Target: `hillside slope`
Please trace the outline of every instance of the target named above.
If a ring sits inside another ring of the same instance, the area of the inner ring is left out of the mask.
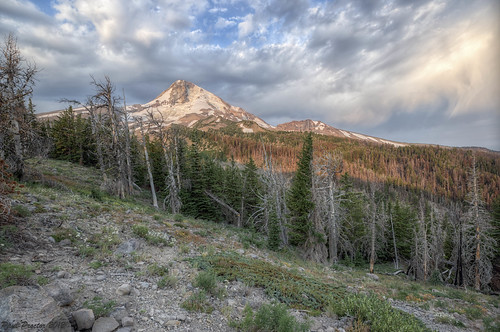
[[[500,323],[499,297],[434,285],[406,281],[404,277],[382,274],[391,271],[390,267],[377,266],[378,275],[367,275],[366,270],[339,265],[334,268],[302,261],[296,252],[287,250],[276,252],[266,250],[264,239],[251,231],[213,222],[190,219],[179,215],[169,215],[151,208],[147,202],[148,196],[144,192],[134,199],[122,200],[107,195],[99,190],[99,177],[94,169],[54,160],[30,160],[31,180],[13,199],[17,218],[12,225],[2,225],[0,257],[1,268],[0,289],[13,283],[40,284],[59,301],[62,310],[67,316],[81,308],[91,308],[97,316],[112,317],[120,325],[132,323],[135,331],[145,331],[174,329],[178,331],[236,331],[235,327],[245,314],[245,306],[258,310],[265,303],[278,300],[289,305],[291,314],[299,321],[309,321],[311,331],[330,331],[349,328],[354,324],[360,329],[369,324],[383,326],[388,330],[399,330],[403,323],[413,326],[411,330],[425,330],[414,317],[423,321],[428,328],[444,331],[477,330]],[[388,303],[398,310],[381,311]],[[364,309],[367,305],[377,316],[371,317]],[[21,266],[25,272],[21,274],[11,266]],[[343,316],[348,313],[358,316],[359,320]],[[211,279],[214,273],[218,279]]]

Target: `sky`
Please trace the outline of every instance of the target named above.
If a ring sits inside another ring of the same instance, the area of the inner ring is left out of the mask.
[[[147,103],[180,78],[192,82],[274,125],[293,120],[308,119],[319,120],[338,128],[402,142],[436,144],[454,146],[479,146],[500,151],[500,0],[396,0],[390,1],[320,0],[0,0],[0,35],[14,34],[23,56],[40,68],[32,100],[38,113],[67,107],[57,102],[63,98],[83,100],[91,94],[90,75],[101,78],[108,74],[120,93],[125,90],[127,104]]]

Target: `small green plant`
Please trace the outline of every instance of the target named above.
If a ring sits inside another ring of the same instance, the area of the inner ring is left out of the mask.
[[[97,269],[101,268],[104,264],[103,262],[99,261],[91,261],[93,262],[89,263],[89,267],[94,268],[92,269]]]
[[[30,285],[34,283],[32,279],[33,271],[33,267],[29,266],[15,264],[9,263],[0,263],[0,289],[16,285]]]
[[[83,303],[83,307],[86,308],[93,310],[96,319],[97,318],[107,316],[109,315],[116,305],[116,301],[112,300],[110,301],[106,301],[101,298],[102,297],[96,296],[91,300],[88,300]]]
[[[69,228],[58,228],[52,236],[56,242],[59,242],[65,239],[67,239],[71,240],[71,243],[75,241],[77,236],[77,232],[75,229]]]
[[[158,232],[150,231],[148,227],[144,225],[134,225],[132,228],[134,234],[140,237],[145,239],[150,244],[159,246],[166,245],[170,245],[170,243],[167,237],[162,233]]]
[[[180,253],[184,254],[188,254],[190,252],[190,248],[189,246],[185,244],[181,244],[179,247],[179,249]]]
[[[90,193],[90,197],[99,202],[101,202],[104,200],[105,194],[104,192],[98,189],[94,188],[92,188]]]
[[[162,289],[165,288],[173,288],[177,283],[177,279],[176,277],[167,275],[160,279],[157,284],[158,288]]]
[[[161,221],[163,219],[161,215],[157,214],[155,214],[154,216],[153,214],[153,219],[156,221]]]
[[[205,291],[201,290],[194,293],[187,299],[181,304],[181,307],[189,311],[201,312],[208,313],[212,313],[214,309],[210,304],[207,299],[207,296]]]
[[[143,225],[133,225],[132,229],[134,234],[142,238],[146,238],[148,236],[149,230],[147,226]]]
[[[206,270],[208,271],[203,271],[198,274],[195,279],[194,286],[200,288],[206,292],[215,295],[217,291],[217,281],[216,276],[214,272],[210,270]]]
[[[16,205],[12,207],[12,212],[16,215],[20,217],[25,218],[31,216],[32,213],[31,212],[29,209],[22,205]]]
[[[177,222],[182,222],[184,220],[184,216],[181,214],[176,214],[173,216],[173,220]]]
[[[148,273],[151,276],[158,276],[162,277],[168,275],[169,269],[168,271],[168,267],[163,266],[156,264],[158,263],[153,263],[147,267]]]
[[[437,308],[445,309],[447,307],[447,303],[444,301],[438,300],[434,303],[434,307]]]
[[[484,330],[488,332],[496,332],[500,331],[500,318],[495,319],[491,317],[484,317],[483,320]]]
[[[483,317],[483,313],[480,307],[476,306],[471,306],[469,307],[465,307],[465,314],[467,318],[471,320],[475,320],[480,318]]]
[[[273,303],[273,304],[263,304],[255,314],[249,305],[246,306],[243,312],[243,319],[239,322],[232,322],[231,325],[243,331],[259,331],[282,332],[291,332],[308,331],[310,326],[307,322],[299,323],[293,316],[288,313],[287,308],[284,304]]]
[[[37,284],[41,286],[47,285],[50,281],[50,279],[44,276],[38,276],[37,279]]]
[[[88,245],[83,244],[79,246],[78,251],[79,255],[83,257],[93,257],[95,256],[97,252],[96,248],[93,247]]]
[[[435,321],[442,324],[451,325],[458,327],[465,327],[464,323],[451,317],[447,316],[439,316],[435,318]]]
[[[13,240],[15,234],[18,232],[18,228],[16,226],[12,225],[2,225],[4,226],[0,226],[0,253],[5,249],[11,247],[12,245],[12,238]]]

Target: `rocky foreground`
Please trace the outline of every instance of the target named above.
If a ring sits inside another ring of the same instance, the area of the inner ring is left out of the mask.
[[[442,331],[483,330],[490,327],[484,319],[490,317],[493,322],[500,314],[498,298],[436,286],[430,286],[409,282],[398,276],[367,275],[365,271],[345,267],[336,269],[303,261],[294,253],[274,253],[263,248],[264,240],[253,232],[218,223],[189,219],[179,215],[172,216],[153,210],[144,204],[133,201],[122,202],[95,192],[76,192],[66,176],[73,166],[61,163],[54,166],[40,165],[43,181],[29,185],[14,197],[14,210],[17,215],[14,226],[3,226],[0,257],[3,288],[0,292],[0,318],[2,331],[161,331],[165,330],[188,331],[236,331],[238,322],[244,317],[245,306],[257,311],[263,304],[275,301],[264,289],[238,279],[219,277],[216,284],[205,292],[199,290],[204,287],[198,276],[203,272],[203,258],[219,253],[229,252],[253,261],[259,261],[301,274],[312,275],[340,283],[350,292],[374,292],[389,301],[394,307],[416,316],[430,329]],[[340,317],[328,310],[317,311],[290,309],[290,314],[299,322],[308,322],[310,331],[347,331],[357,324],[354,317]],[[78,181],[84,188],[98,178],[82,169]],[[26,268],[20,274],[14,266]],[[473,311],[469,307],[479,309],[479,316]]]

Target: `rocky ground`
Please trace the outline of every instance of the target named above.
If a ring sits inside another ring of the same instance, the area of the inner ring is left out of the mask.
[[[189,311],[182,305],[200,290],[195,285],[196,276],[201,272],[191,258],[232,250],[240,255],[275,263],[279,257],[249,241],[247,235],[221,224],[192,220],[179,216],[169,216],[135,203],[120,204],[113,200],[105,200],[88,197],[70,190],[55,187],[33,186],[22,189],[21,194],[15,196],[13,203],[17,212],[16,229],[9,241],[4,241],[0,253],[0,262],[32,267],[34,275],[17,283],[25,286],[6,288],[0,291],[0,317],[5,331],[16,326],[10,322],[31,318],[34,322],[65,321],[57,331],[81,330],[86,331],[237,331],[231,324],[242,319],[245,305],[257,310],[262,304],[274,301],[261,288],[249,286],[239,281],[218,280],[218,294],[208,294],[204,303],[208,310]],[[484,317],[499,317],[498,299],[476,296],[474,302],[480,310],[479,318],[457,309],[463,304],[472,305],[462,299],[436,298],[445,291],[439,289],[426,301],[389,299],[392,305],[417,317],[433,330],[446,331],[485,330]],[[313,270],[346,283],[348,289],[359,291],[371,290],[383,294],[390,293],[395,284],[390,284],[395,277],[369,276],[363,271],[337,271],[321,266]],[[353,318],[347,317],[339,318],[328,312],[310,316],[305,310],[289,310],[300,321],[309,321],[311,331],[342,331],[352,329]],[[308,273],[310,266],[290,266]],[[27,331],[31,328],[17,326],[19,331]],[[18,300],[23,296],[27,296],[25,303]],[[43,312],[52,317],[40,317]],[[31,326],[34,332],[38,327]]]

